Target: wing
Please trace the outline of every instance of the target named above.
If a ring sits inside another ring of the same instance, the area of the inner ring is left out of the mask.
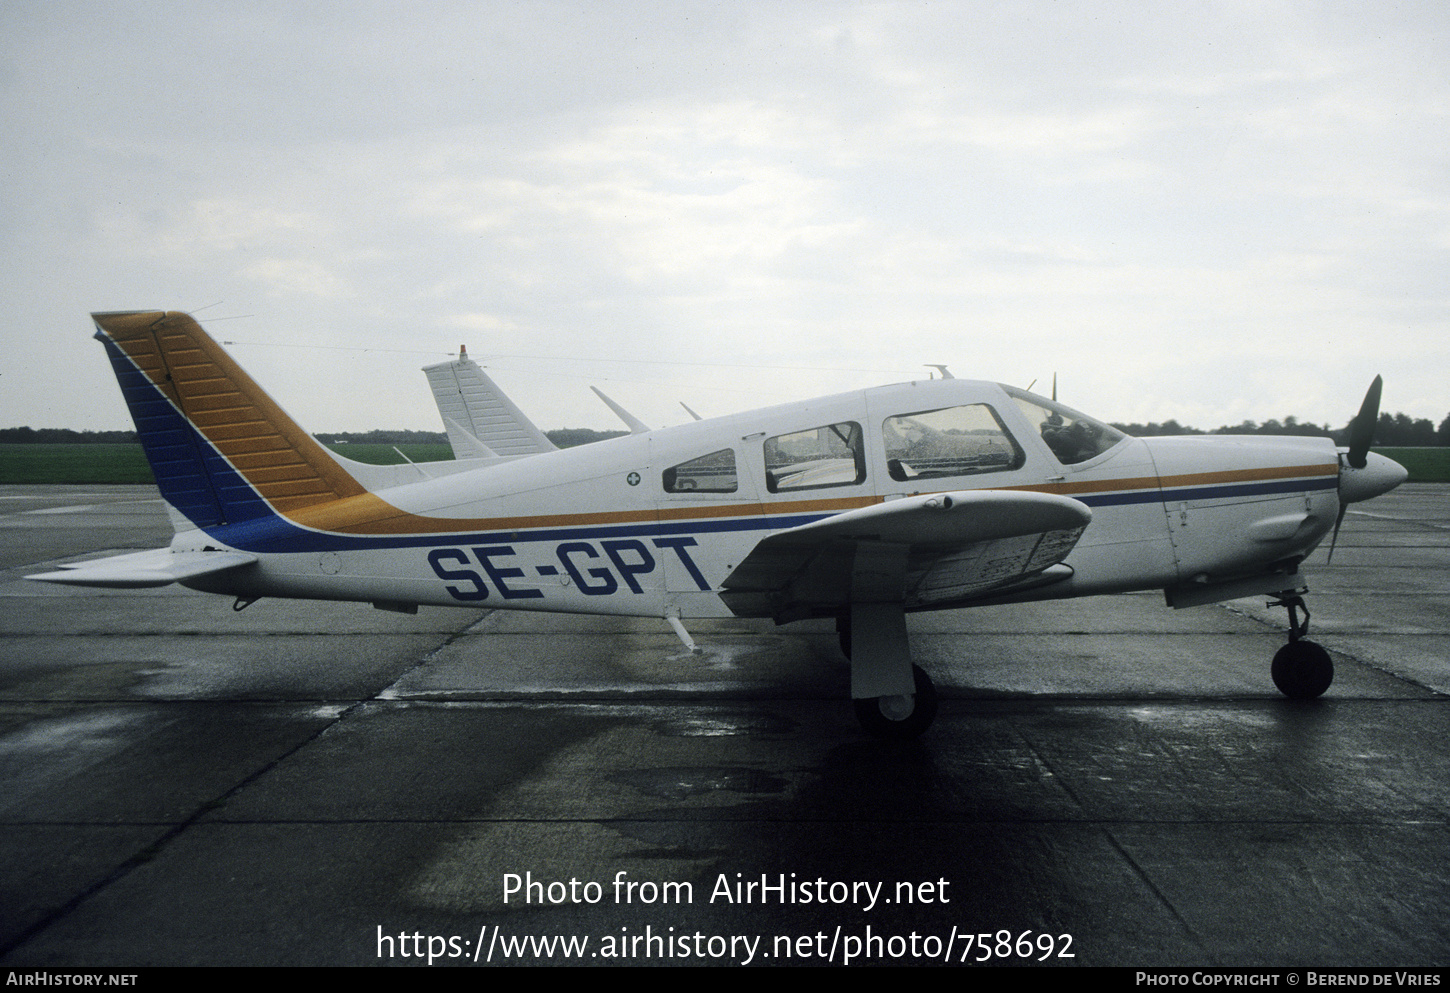
[[[1056,495],[1031,492],[975,490],[904,498],[832,516],[764,538],[723,582],[721,597],[738,616],[770,616],[782,621],[835,614],[853,602],[901,602],[907,611],[960,605],[1007,588],[1067,578],[1072,570],[1061,564],[1091,520],[1091,510],[1080,501]]]
[[[85,562],[62,565],[60,570],[24,577],[28,579],[68,585],[110,588],[139,588],[163,586],[171,583],[237,568],[257,561],[256,556],[237,551],[205,551],[173,552],[169,547]]]

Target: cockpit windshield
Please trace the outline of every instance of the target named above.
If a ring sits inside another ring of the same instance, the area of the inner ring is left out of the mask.
[[[1114,428],[1053,401],[1010,387],[1004,387],[1040,435],[1058,461],[1065,465],[1073,465],[1085,462],[1105,453],[1125,439],[1126,435]]]

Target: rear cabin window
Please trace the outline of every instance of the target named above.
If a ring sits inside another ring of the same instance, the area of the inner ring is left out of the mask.
[[[769,438],[764,442],[764,453],[767,489],[772,493],[860,484],[866,477],[862,429],[856,422],[842,422]]]
[[[725,449],[690,460],[664,470],[662,475],[663,489],[670,493],[734,493],[739,488],[734,450]]]
[[[882,429],[889,476],[895,481],[905,481],[1014,470],[1024,465],[1024,454],[990,407],[983,403],[904,414],[886,418]]]

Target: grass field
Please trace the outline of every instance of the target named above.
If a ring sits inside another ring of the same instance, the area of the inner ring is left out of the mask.
[[[84,444],[0,445],[0,484],[120,484],[151,483],[153,478],[140,446],[140,444]],[[1432,448],[1384,448],[1377,451],[1407,467],[1412,482],[1450,483],[1450,447]],[[381,465],[402,463],[403,459],[391,445],[347,444],[333,447],[340,454],[355,461]],[[447,444],[398,445],[410,460],[417,462],[438,461],[451,459],[451,450]]]
[[[1398,448],[1386,447],[1373,450],[1400,463],[1409,471],[1409,482],[1430,482],[1445,483],[1450,482],[1450,447],[1416,448]]]
[[[0,445],[0,484],[143,484],[153,482],[153,476],[139,443],[108,444],[14,444]]]

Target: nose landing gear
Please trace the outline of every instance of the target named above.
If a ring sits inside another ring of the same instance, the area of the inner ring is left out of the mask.
[[[1290,699],[1313,699],[1323,694],[1333,682],[1334,668],[1328,652],[1320,645],[1304,638],[1308,631],[1310,614],[1301,595],[1293,590],[1278,594],[1279,599],[1270,602],[1269,606],[1282,606],[1288,610],[1290,627],[1287,644],[1275,654],[1271,667],[1271,674],[1276,687]],[[1298,613],[1303,610],[1303,621],[1299,620]]]

